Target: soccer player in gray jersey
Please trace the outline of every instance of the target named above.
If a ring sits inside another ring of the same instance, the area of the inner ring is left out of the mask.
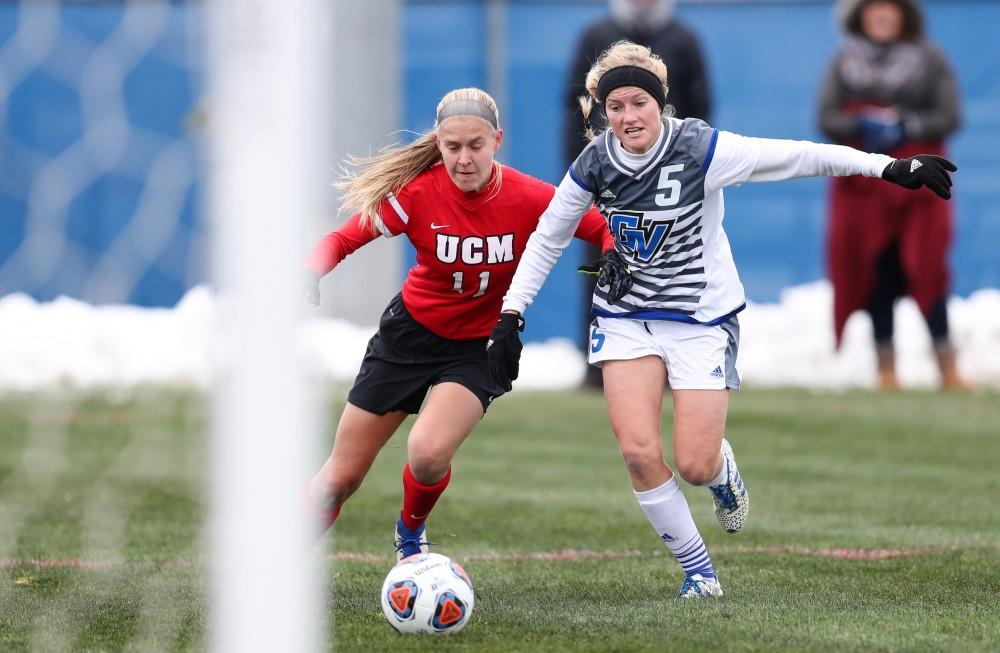
[[[676,470],[690,484],[709,487],[719,523],[728,532],[738,532],[747,520],[749,497],[724,434],[729,390],[740,388],[735,364],[739,341],[738,313],[745,307],[745,295],[722,224],[724,212],[723,188],[747,182],[774,181],[798,177],[860,175],[878,177],[914,190],[923,186],[949,199],[953,164],[942,157],[923,155],[899,160],[846,147],[797,141],[750,138],[714,129],[698,119],[673,119],[667,101],[667,69],[646,47],[619,41],[602,54],[586,76],[589,98],[580,98],[586,116],[594,100],[603,104],[611,128],[596,136],[571,166],[528,243],[508,291],[488,348],[492,371],[506,385],[516,376],[523,314],[572,236],[583,213],[596,203],[616,239],[616,250],[602,257],[596,269],[601,274],[594,296],[590,363],[602,367],[607,411],[638,502],[659,537],[678,560],[685,573],[679,597],[721,596],[722,588],[678,482],[663,459],[660,418],[663,393],[668,380],[674,405],[673,451]]]

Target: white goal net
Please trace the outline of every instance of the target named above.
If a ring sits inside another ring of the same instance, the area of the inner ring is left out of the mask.
[[[330,56],[321,47],[331,30],[330,6],[322,0],[188,2],[146,0],[0,3],[0,439],[0,564],[14,581],[0,587],[0,640],[22,650],[154,650],[313,651],[324,644],[322,572],[315,563],[302,510],[302,487],[319,463],[319,416],[295,336],[303,309],[298,274],[320,203],[316,198],[332,167],[318,132],[329,106]],[[188,317],[167,328],[155,318],[158,308]],[[70,358],[74,374],[61,377],[58,369]]]

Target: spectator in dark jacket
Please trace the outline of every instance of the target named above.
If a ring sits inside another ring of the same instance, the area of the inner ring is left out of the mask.
[[[709,86],[703,55],[696,35],[673,17],[675,0],[609,0],[609,15],[588,26],[581,37],[571,63],[565,98],[566,116],[563,145],[564,159],[567,167],[576,159],[588,142],[584,135],[584,125],[577,98],[588,93],[582,82],[598,56],[616,42],[625,40],[650,47],[653,53],[661,58],[669,71],[669,94],[667,100],[674,110],[673,115],[679,118],[695,117],[709,122],[711,106]],[[582,285],[586,312],[585,324],[590,322],[589,308],[595,282],[588,276]],[[598,368],[588,366],[585,384],[594,387],[601,387],[601,376]],[[600,253],[598,249],[589,246],[584,260],[596,259]],[[590,120],[603,120],[602,108],[595,108]],[[584,334],[584,347],[589,347],[589,325]]]

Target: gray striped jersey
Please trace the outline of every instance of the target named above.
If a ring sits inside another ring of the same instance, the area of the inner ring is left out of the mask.
[[[720,323],[745,307],[745,295],[722,224],[724,209],[721,188],[706,190],[706,177],[712,163],[719,132],[698,119],[664,120],[664,131],[650,159],[638,169],[630,167],[610,129],[591,142],[570,168],[569,176],[593,196],[594,202],[608,223],[616,242],[616,249],[630,265],[634,282],[630,293],[614,304],[608,303],[606,287],[595,288],[592,312],[599,316],[670,320],[708,324]]]

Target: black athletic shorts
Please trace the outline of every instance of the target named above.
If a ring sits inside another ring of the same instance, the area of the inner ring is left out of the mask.
[[[365,410],[379,415],[398,410],[413,414],[418,412],[430,387],[442,382],[455,382],[468,389],[479,398],[485,412],[493,399],[505,393],[505,389],[494,381],[490,373],[485,350],[487,338],[471,340],[453,340],[440,337],[419,324],[410,314],[402,302],[401,295],[397,295],[390,303],[381,318],[378,331],[370,340],[358,375],[348,397],[349,402]]]

